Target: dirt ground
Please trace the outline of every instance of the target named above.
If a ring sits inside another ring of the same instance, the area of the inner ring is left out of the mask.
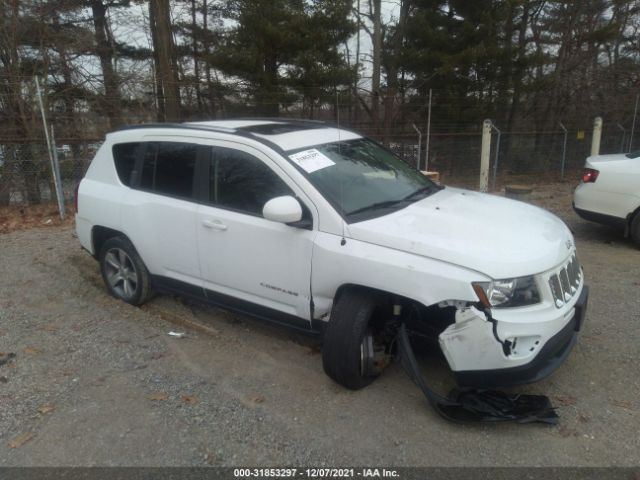
[[[591,292],[586,322],[578,344],[566,363],[548,379],[519,390],[549,395],[560,416],[560,425],[456,425],[439,418],[397,363],[390,366],[372,386],[354,393],[337,386],[323,374],[317,341],[231,313],[162,295],[138,309],[107,296],[95,261],[80,250],[69,221],[60,224],[45,207],[41,212],[18,214],[32,220],[8,226],[16,212],[0,211],[0,265],[0,352],[16,354],[0,367],[0,465],[107,465],[319,465],[470,466],[640,466],[640,379],[639,372],[640,252],[620,232],[580,220],[571,210],[572,183],[537,186],[531,201],[561,215],[573,231]],[[422,358],[425,373],[435,388],[444,393],[453,385],[445,364],[437,357]],[[168,331],[187,332],[182,340],[168,335]]]

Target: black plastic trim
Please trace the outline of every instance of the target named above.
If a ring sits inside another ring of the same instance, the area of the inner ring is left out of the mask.
[[[236,128],[221,127],[202,125],[198,125],[183,123],[144,123],[146,124],[125,125],[113,131],[122,131],[144,129],[173,128],[189,130],[204,131],[233,134],[237,132]]]
[[[624,229],[627,225],[627,220],[624,218],[617,217],[599,213],[589,211],[577,208],[574,203],[573,207],[574,211],[582,218],[586,220],[601,224]]]
[[[292,315],[273,309],[237,298],[174,279],[153,274],[152,279],[153,287],[159,291],[185,296],[205,303],[271,323],[284,326],[305,334],[320,335],[320,326],[317,322]]]
[[[453,372],[458,385],[467,387],[484,388],[491,388],[512,386],[536,382],[545,378],[555,371],[568,357],[577,340],[578,333],[584,321],[588,300],[589,288],[585,285],[575,305],[575,312],[573,317],[562,330],[547,341],[538,354],[531,362],[521,366],[503,369],[487,370],[477,370]]]

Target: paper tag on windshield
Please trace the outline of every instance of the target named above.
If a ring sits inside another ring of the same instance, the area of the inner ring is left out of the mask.
[[[308,173],[311,173],[336,164],[329,158],[316,149],[310,149],[296,153],[289,156],[290,159],[297,164]]]

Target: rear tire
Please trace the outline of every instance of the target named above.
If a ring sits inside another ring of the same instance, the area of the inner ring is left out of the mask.
[[[152,292],[149,272],[131,242],[123,236],[109,238],[102,246],[99,257],[101,273],[106,286],[111,295],[132,305],[139,306],[146,302],[151,296]]]
[[[324,370],[327,375],[342,386],[354,390],[362,388],[373,382],[378,375],[373,366],[373,334],[370,322],[377,305],[371,294],[365,291],[353,290],[342,294],[333,306],[331,317],[324,334],[324,342],[322,351],[323,365]]]
[[[631,222],[630,227],[630,234],[631,238],[637,247],[640,247],[640,210],[634,216]]]

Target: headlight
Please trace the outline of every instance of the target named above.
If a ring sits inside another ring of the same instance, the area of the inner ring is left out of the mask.
[[[474,290],[483,304],[487,307],[518,307],[535,304],[540,302],[540,295],[535,280],[536,279],[532,276],[501,280],[495,280],[491,282],[477,282],[473,283]]]

